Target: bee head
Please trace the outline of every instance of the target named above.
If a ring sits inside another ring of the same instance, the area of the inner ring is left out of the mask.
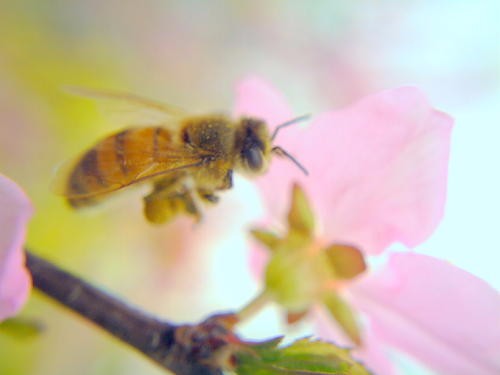
[[[264,121],[253,118],[245,117],[240,120],[235,137],[235,147],[236,155],[235,166],[242,172],[248,174],[259,174],[264,172],[268,167],[271,151],[271,140],[267,126]]]
[[[276,137],[280,129],[300,122],[309,119],[310,115],[305,115],[293,119],[279,125],[275,129],[272,135],[269,134],[268,128],[265,122],[258,119],[245,117],[241,119],[235,137],[236,163],[236,167],[241,171],[248,174],[257,174],[265,172],[268,167],[271,154],[287,158],[295,164],[306,175],[308,175],[307,170],[290,154],[280,146],[272,146],[272,143]]]

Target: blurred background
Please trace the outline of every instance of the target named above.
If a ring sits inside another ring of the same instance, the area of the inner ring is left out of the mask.
[[[158,1],[58,1],[0,0],[0,172],[19,182],[33,200],[36,210],[29,229],[28,244],[34,251],[148,311],[178,322],[199,320],[213,311],[240,308],[259,290],[248,271],[244,231],[249,222],[257,221],[263,212],[251,183],[238,178],[235,190],[225,194],[221,204],[207,212],[206,221],[195,227],[183,219],[171,226],[151,227],[142,219],[141,192],[133,192],[110,203],[112,208],[83,214],[74,213],[49,188],[56,166],[110,132],[111,126],[91,101],[68,95],[61,89],[67,85],[124,90],[165,101],[196,111],[231,111],[235,82],[254,73],[271,82],[287,96],[297,114],[314,113],[344,106],[366,94],[401,85],[416,85],[426,92],[435,106],[456,118],[450,165],[449,191],[446,218],[430,240],[417,250],[446,259],[500,289],[498,232],[500,205],[499,144],[500,106],[500,2],[494,0],[352,1]],[[43,334],[27,340],[0,334],[0,375],[117,374],[163,374],[160,369],[103,333],[35,292],[20,317],[41,321],[45,327]],[[250,323],[244,332],[250,337],[268,337],[282,330],[276,315],[265,313],[258,322]],[[398,356],[397,361],[404,374],[433,374]]]

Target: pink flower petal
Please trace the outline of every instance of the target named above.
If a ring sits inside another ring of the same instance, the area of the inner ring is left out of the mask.
[[[263,280],[265,276],[265,268],[268,263],[269,259],[269,250],[263,248],[262,244],[255,244],[256,240],[251,239],[249,245],[249,249],[250,249],[248,262],[252,274],[256,280]]]
[[[391,255],[389,262],[384,268],[359,280],[350,288],[354,304],[369,316],[375,333],[380,339],[395,347],[408,353],[442,374],[459,375],[493,375],[500,374],[500,294],[480,279],[444,261],[430,257],[413,253],[400,253]]]
[[[398,372],[378,339],[371,330],[366,327],[362,338],[363,346],[356,349],[353,352],[354,357],[366,365],[368,369],[375,374],[386,375],[396,375]]]
[[[255,76],[251,76],[246,78],[239,83],[236,90],[236,99],[234,107],[234,116],[251,116],[260,118],[266,120],[271,128],[292,118],[292,113],[283,95],[269,84],[265,81]]]
[[[32,207],[28,199],[22,190],[13,182],[0,174],[0,321],[14,315],[24,305],[31,287],[31,279],[29,274],[24,265],[24,254],[22,248],[25,238],[26,225],[28,220],[32,214]]]
[[[443,214],[447,177],[447,167],[452,120],[446,115],[433,109],[422,94],[416,88],[399,88],[372,95],[347,108],[318,115],[306,129],[290,127],[280,135],[280,144],[291,150],[310,172],[308,177],[302,176],[295,166],[286,160],[280,163],[273,160],[270,171],[259,181],[272,212],[284,212],[290,195],[291,180],[300,180],[324,224],[324,233],[329,240],[357,245],[368,254],[378,254],[393,242],[401,242],[408,246],[414,246],[424,240],[432,233]]]

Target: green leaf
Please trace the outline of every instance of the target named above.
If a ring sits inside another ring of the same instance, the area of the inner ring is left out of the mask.
[[[290,232],[298,232],[309,238],[311,238],[314,232],[314,215],[304,191],[298,184],[294,184],[292,192],[292,199],[288,217]]]
[[[349,350],[324,341],[312,340],[307,338],[298,340],[287,346],[278,346],[281,339],[248,345],[243,350],[236,352],[236,368],[234,372],[239,375],[354,375],[368,375],[369,371],[353,359]]]

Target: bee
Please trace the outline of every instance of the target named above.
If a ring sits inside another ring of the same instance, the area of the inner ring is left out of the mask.
[[[129,94],[78,89],[76,94],[124,103],[130,107],[160,114],[160,120],[157,124],[129,127],[108,136],[96,143],[60,172],[58,190],[73,208],[81,208],[98,203],[117,191],[147,181],[152,182],[152,191],[144,197],[144,215],[150,223],[165,223],[180,215],[190,215],[198,221],[201,217],[201,203],[218,203],[217,192],[233,187],[233,171],[252,176],[263,174],[268,168],[272,155],[286,157],[293,162],[307,175],[305,168],[292,156],[282,148],[272,144],[280,129],[308,118],[310,116],[301,116],[279,125],[271,135],[265,121],[251,117],[242,117],[236,120],[224,115],[192,115],[176,107]]]

